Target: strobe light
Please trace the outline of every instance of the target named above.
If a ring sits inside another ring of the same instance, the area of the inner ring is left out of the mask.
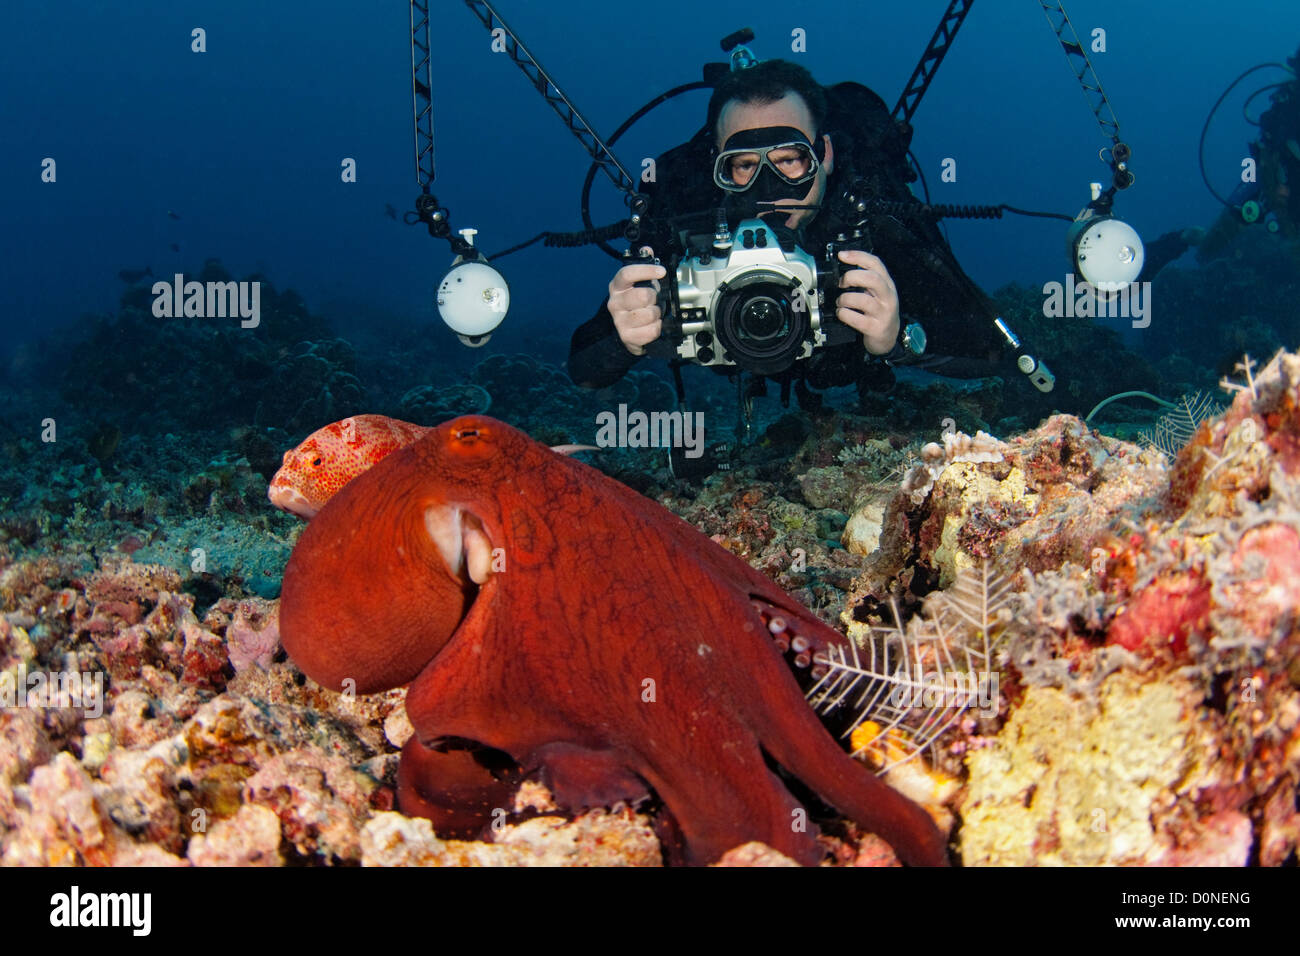
[[[1126,223],[1108,215],[1077,220],[1073,223],[1067,235],[1067,247],[1077,275],[1101,293],[1108,294],[1117,292],[1133,283],[1140,273],[1144,262],[1143,245],[1136,231]]]
[[[491,333],[503,322],[508,310],[510,298],[508,285],[501,274],[483,260],[458,260],[444,277],[438,288],[436,300],[441,317],[465,345],[477,348],[487,343]]]

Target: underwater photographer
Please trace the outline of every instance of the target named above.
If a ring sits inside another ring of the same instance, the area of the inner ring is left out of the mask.
[[[893,365],[918,366],[939,374],[966,378],[996,374],[1002,350],[993,306],[961,269],[933,220],[907,213],[918,204],[907,185],[916,176],[907,162],[908,139],[877,94],[852,81],[823,89],[805,68],[787,61],[769,60],[726,74],[713,89],[705,127],[690,141],[657,158],[655,182],[643,183],[654,223],[670,223],[645,244],[670,265],[682,264],[671,282],[665,264],[644,260],[622,266],[613,277],[602,309],[572,335],[568,369],[576,384],[599,389],[618,380],[647,353],[674,362],[707,365],[724,374],[751,373],[750,394],[763,394],[765,379],[779,383],[786,401],[792,384],[802,407],[816,407],[820,398],[808,390],[855,384],[860,396],[893,387]],[[717,314],[702,322],[703,305],[737,275],[736,261],[775,264],[764,276],[731,283],[754,286],[727,317],[724,293]],[[703,209],[705,239],[677,244],[691,254],[668,257],[676,223],[698,218]],[[735,231],[747,220],[756,219],[768,229]]]

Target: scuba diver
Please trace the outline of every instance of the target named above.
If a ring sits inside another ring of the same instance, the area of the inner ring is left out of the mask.
[[[1270,107],[1258,117],[1259,139],[1247,145],[1256,169],[1251,181],[1241,182],[1227,199],[1220,197],[1206,178],[1206,186],[1226,206],[1199,245],[1196,258],[1203,263],[1220,255],[1234,237],[1249,224],[1263,223],[1268,231],[1294,241],[1300,234],[1300,48],[1287,59],[1285,68],[1291,73],[1290,79],[1263,88],[1250,97],[1271,88]],[[1238,77],[1215,105],[1215,110],[1236,84],[1256,69],[1280,64],[1261,64]],[[1206,120],[1206,129],[1213,113]]]
[[[1209,230],[1199,227],[1172,230],[1145,244],[1144,264],[1137,281],[1151,280],[1167,265],[1195,246],[1197,262],[1203,264],[1220,256],[1232,240],[1247,226],[1261,222],[1269,232],[1294,240],[1300,233],[1300,190],[1292,186],[1300,183],[1300,77],[1300,49],[1285,62],[1292,79],[1263,87],[1248,98],[1246,104],[1263,91],[1274,89],[1269,108],[1256,121],[1247,119],[1260,128],[1260,139],[1247,144],[1254,165],[1254,177],[1240,183],[1228,198],[1221,197],[1211,184],[1205,171],[1203,153],[1205,137],[1215,112],[1237,83],[1258,69],[1282,66],[1274,63],[1262,64],[1244,72],[1225,91],[1208,114],[1201,138],[1201,172],[1207,188],[1225,207]]]
[[[993,304],[963,272],[932,218],[905,215],[904,208],[919,205],[906,184],[916,178],[907,161],[908,138],[877,94],[855,82],[822,88],[806,69],[788,61],[768,60],[725,74],[713,89],[705,125],[691,140],[657,158],[655,181],[642,184],[655,217],[671,218],[722,206],[731,230],[744,219],[761,218],[781,239],[782,248],[825,249],[828,242],[844,239],[864,207],[851,205],[863,195],[891,202],[894,211],[872,216],[865,237],[837,251],[841,272],[834,316],[855,333],[850,341],[824,345],[782,369],[754,371],[749,394],[763,394],[766,378],[780,383],[784,402],[793,383],[801,407],[817,407],[821,398],[808,390],[855,384],[861,396],[893,387],[893,365],[920,367],[938,374],[966,378],[996,374],[1003,352]],[[663,265],[646,262],[624,265],[610,281],[608,298],[594,317],[573,332],[567,371],[578,386],[606,387],[624,376],[663,334],[664,318],[656,299],[660,281],[669,273]],[[714,365],[716,371],[735,376],[737,365]]]

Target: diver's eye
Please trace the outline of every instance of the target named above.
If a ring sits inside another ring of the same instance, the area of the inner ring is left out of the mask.
[[[323,463],[323,458],[318,457],[312,461],[312,467],[320,467]]]
[[[795,155],[776,160],[776,164],[785,175],[801,175],[807,172],[807,164],[802,156]]]

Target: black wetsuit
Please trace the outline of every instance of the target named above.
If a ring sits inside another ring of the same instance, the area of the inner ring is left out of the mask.
[[[1286,236],[1293,236],[1300,232],[1300,81],[1292,80],[1279,87],[1270,98],[1270,107],[1260,116],[1259,125],[1261,136],[1259,152],[1261,169],[1260,180],[1268,191],[1268,206],[1281,220],[1281,229]],[[1287,58],[1287,64],[1294,71],[1300,68],[1300,48],[1294,56]]]

